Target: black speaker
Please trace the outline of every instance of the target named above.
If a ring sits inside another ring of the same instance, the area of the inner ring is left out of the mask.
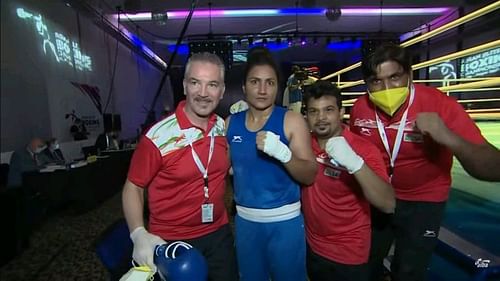
[[[121,116],[118,114],[103,114],[103,118],[104,128],[105,132],[116,131],[121,131]]]
[[[121,131],[122,127],[121,122],[121,115],[117,114],[116,113],[113,117],[113,127],[115,130],[116,131]]]
[[[385,43],[392,43],[396,45],[399,45],[400,43],[399,39],[389,38],[378,38],[376,39],[368,39],[362,40],[361,52],[362,58],[364,58],[374,52],[376,48]]]
[[[231,41],[208,40],[210,41],[195,41],[189,42],[189,56],[195,53],[199,53],[204,52],[212,53],[217,55],[221,58],[225,65],[226,69],[231,69],[233,62],[233,45]]]

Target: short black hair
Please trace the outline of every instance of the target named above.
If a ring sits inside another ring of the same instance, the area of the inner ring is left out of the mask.
[[[267,48],[258,46],[260,47],[255,47],[249,50],[247,56],[247,61],[244,72],[243,84],[245,84],[247,78],[249,73],[253,67],[258,66],[267,65],[271,67],[274,71],[279,82],[280,80],[280,74],[278,66],[276,62]]]
[[[389,61],[393,61],[399,64],[403,68],[404,72],[410,74],[411,72],[411,58],[409,52],[404,48],[397,45],[393,43],[384,43],[377,47],[374,51],[363,58],[361,67],[364,81],[368,81],[372,77],[376,76],[376,71],[378,66],[383,63]]]
[[[341,90],[337,86],[330,82],[325,80],[318,80],[312,84],[305,89],[305,94],[303,100],[307,109],[308,103],[311,98],[318,99],[324,96],[331,96],[336,98],[336,103],[339,109],[342,108],[342,101]]]

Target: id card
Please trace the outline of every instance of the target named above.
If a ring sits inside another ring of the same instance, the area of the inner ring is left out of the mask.
[[[213,222],[213,203],[206,203],[208,204],[203,204],[201,205],[202,213],[202,223],[209,223]]]

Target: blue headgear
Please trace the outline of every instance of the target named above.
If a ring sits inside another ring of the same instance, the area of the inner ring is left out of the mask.
[[[187,280],[192,281],[207,281],[208,269],[207,263],[203,255],[189,244],[181,241],[177,241],[169,244],[165,244],[156,246],[154,256],[154,261],[163,280],[174,281],[183,281]]]

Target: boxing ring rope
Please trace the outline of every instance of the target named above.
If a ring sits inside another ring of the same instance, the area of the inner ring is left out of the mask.
[[[446,24],[433,30],[422,35],[404,42],[399,45],[402,47],[407,47],[417,43],[421,42],[434,36],[447,31],[460,25],[468,22],[475,19],[494,11],[500,7],[500,0],[495,2],[477,10],[464,16]]]
[[[403,47],[407,47],[412,45],[423,41],[460,25],[468,22],[482,16],[494,11],[500,8],[500,1],[497,1],[462,17],[448,23],[438,28],[409,40],[404,42],[399,45]],[[319,79],[323,80],[327,80],[334,77],[338,77],[337,84],[340,84],[340,74],[350,71],[361,66],[361,61],[331,74]]]
[[[442,83],[442,87],[446,86],[450,86],[451,83],[462,82],[475,81],[479,81],[495,79],[500,79],[500,77],[478,77],[474,78],[461,78],[447,79],[449,78],[443,79],[425,79],[413,80],[413,82],[418,83]],[[487,88],[469,89],[465,88],[460,91],[475,91],[473,90],[482,91],[489,91],[500,90],[500,88]],[[342,92],[342,95],[347,95],[360,96],[366,93],[362,91],[360,92]],[[357,81],[350,81],[342,82],[341,85],[345,85],[349,83],[356,84],[353,86],[359,85],[359,81],[363,80],[359,80]],[[445,91],[451,92],[456,91],[453,89]],[[341,88],[346,88],[344,87],[338,87]],[[365,83],[360,83],[363,84]]]
[[[499,39],[473,47],[446,55],[439,57],[423,62],[412,65],[412,70],[414,71],[426,67],[442,62],[459,58],[472,54],[476,53],[490,49],[500,46],[500,39]],[[342,89],[364,84],[364,82],[361,78],[361,80],[339,83],[339,88]]]
[[[438,239],[456,252],[469,258],[473,257],[470,266],[473,267],[477,264],[477,252],[481,258],[487,257],[488,261],[492,260],[490,269],[485,270],[477,269],[474,270],[474,280],[485,280],[490,273],[500,269],[500,259],[494,255],[488,254],[483,256],[484,250],[471,243],[466,244],[460,241],[466,241],[445,228],[441,226],[441,232]],[[457,91],[463,92],[470,91],[496,91],[500,89],[500,77],[483,77],[485,78],[463,79],[418,80],[414,82],[440,82],[443,84],[439,89],[447,94]],[[448,30],[496,10],[500,8],[500,0],[442,26],[422,35],[404,42],[399,45],[402,47],[407,47],[435,36]],[[441,62],[462,57],[500,46],[500,40],[496,40],[487,43],[446,55],[413,65],[411,70],[415,70],[430,66]],[[341,89],[347,88],[364,84],[363,80],[343,82],[340,79],[340,75],[361,66],[361,62],[359,62],[319,79],[326,80],[337,77],[335,84]],[[496,120],[500,120],[500,108],[494,108],[466,109],[466,111],[472,118],[476,118],[488,120],[492,118]],[[467,103],[484,103],[491,102],[496,103],[500,102],[500,98],[469,99],[459,100],[457,101],[462,104]],[[343,107],[350,107],[356,101],[357,97],[342,101]],[[342,92],[342,95],[355,96],[365,94],[365,92]],[[344,119],[350,119],[349,114],[344,114]],[[386,263],[389,259],[384,259],[384,265],[389,268]],[[451,86],[450,83],[458,83]]]
[[[467,89],[482,88],[486,87],[499,86],[500,84],[500,78],[495,78],[491,79],[485,78],[484,80],[480,81],[466,83],[453,85],[448,86],[438,87],[438,89],[444,92],[456,91],[458,90]]]
[[[500,98],[492,98],[490,99],[475,99],[463,100],[459,100],[456,102],[461,103],[465,103],[482,102],[489,102],[500,101]]]
[[[451,60],[469,55],[490,49],[500,46],[500,39],[499,39],[467,49],[436,58],[420,63],[416,64],[412,66],[412,69],[415,70],[436,64],[444,61]]]
[[[484,78],[480,81],[471,82],[447,86],[438,87],[438,89],[442,91],[447,93],[456,91],[471,90],[475,90],[479,88],[483,88],[485,90],[495,90],[500,88],[488,88],[486,87],[500,86],[500,77],[496,77],[490,78],[486,77],[488,78]],[[500,98],[493,98],[491,99],[487,99],[465,100],[458,100],[459,103],[476,102],[487,102],[500,101]],[[357,98],[349,99],[342,102],[343,106],[348,107],[352,106],[354,102],[355,102]],[[364,94],[364,92],[350,92],[349,95],[360,95]],[[434,81],[440,81],[444,82],[446,79],[439,80],[435,79]],[[452,79],[456,81],[461,81],[462,79]],[[418,80],[427,82],[429,81],[423,80]],[[464,79],[470,81],[472,79]],[[341,95],[345,95],[344,91]]]

